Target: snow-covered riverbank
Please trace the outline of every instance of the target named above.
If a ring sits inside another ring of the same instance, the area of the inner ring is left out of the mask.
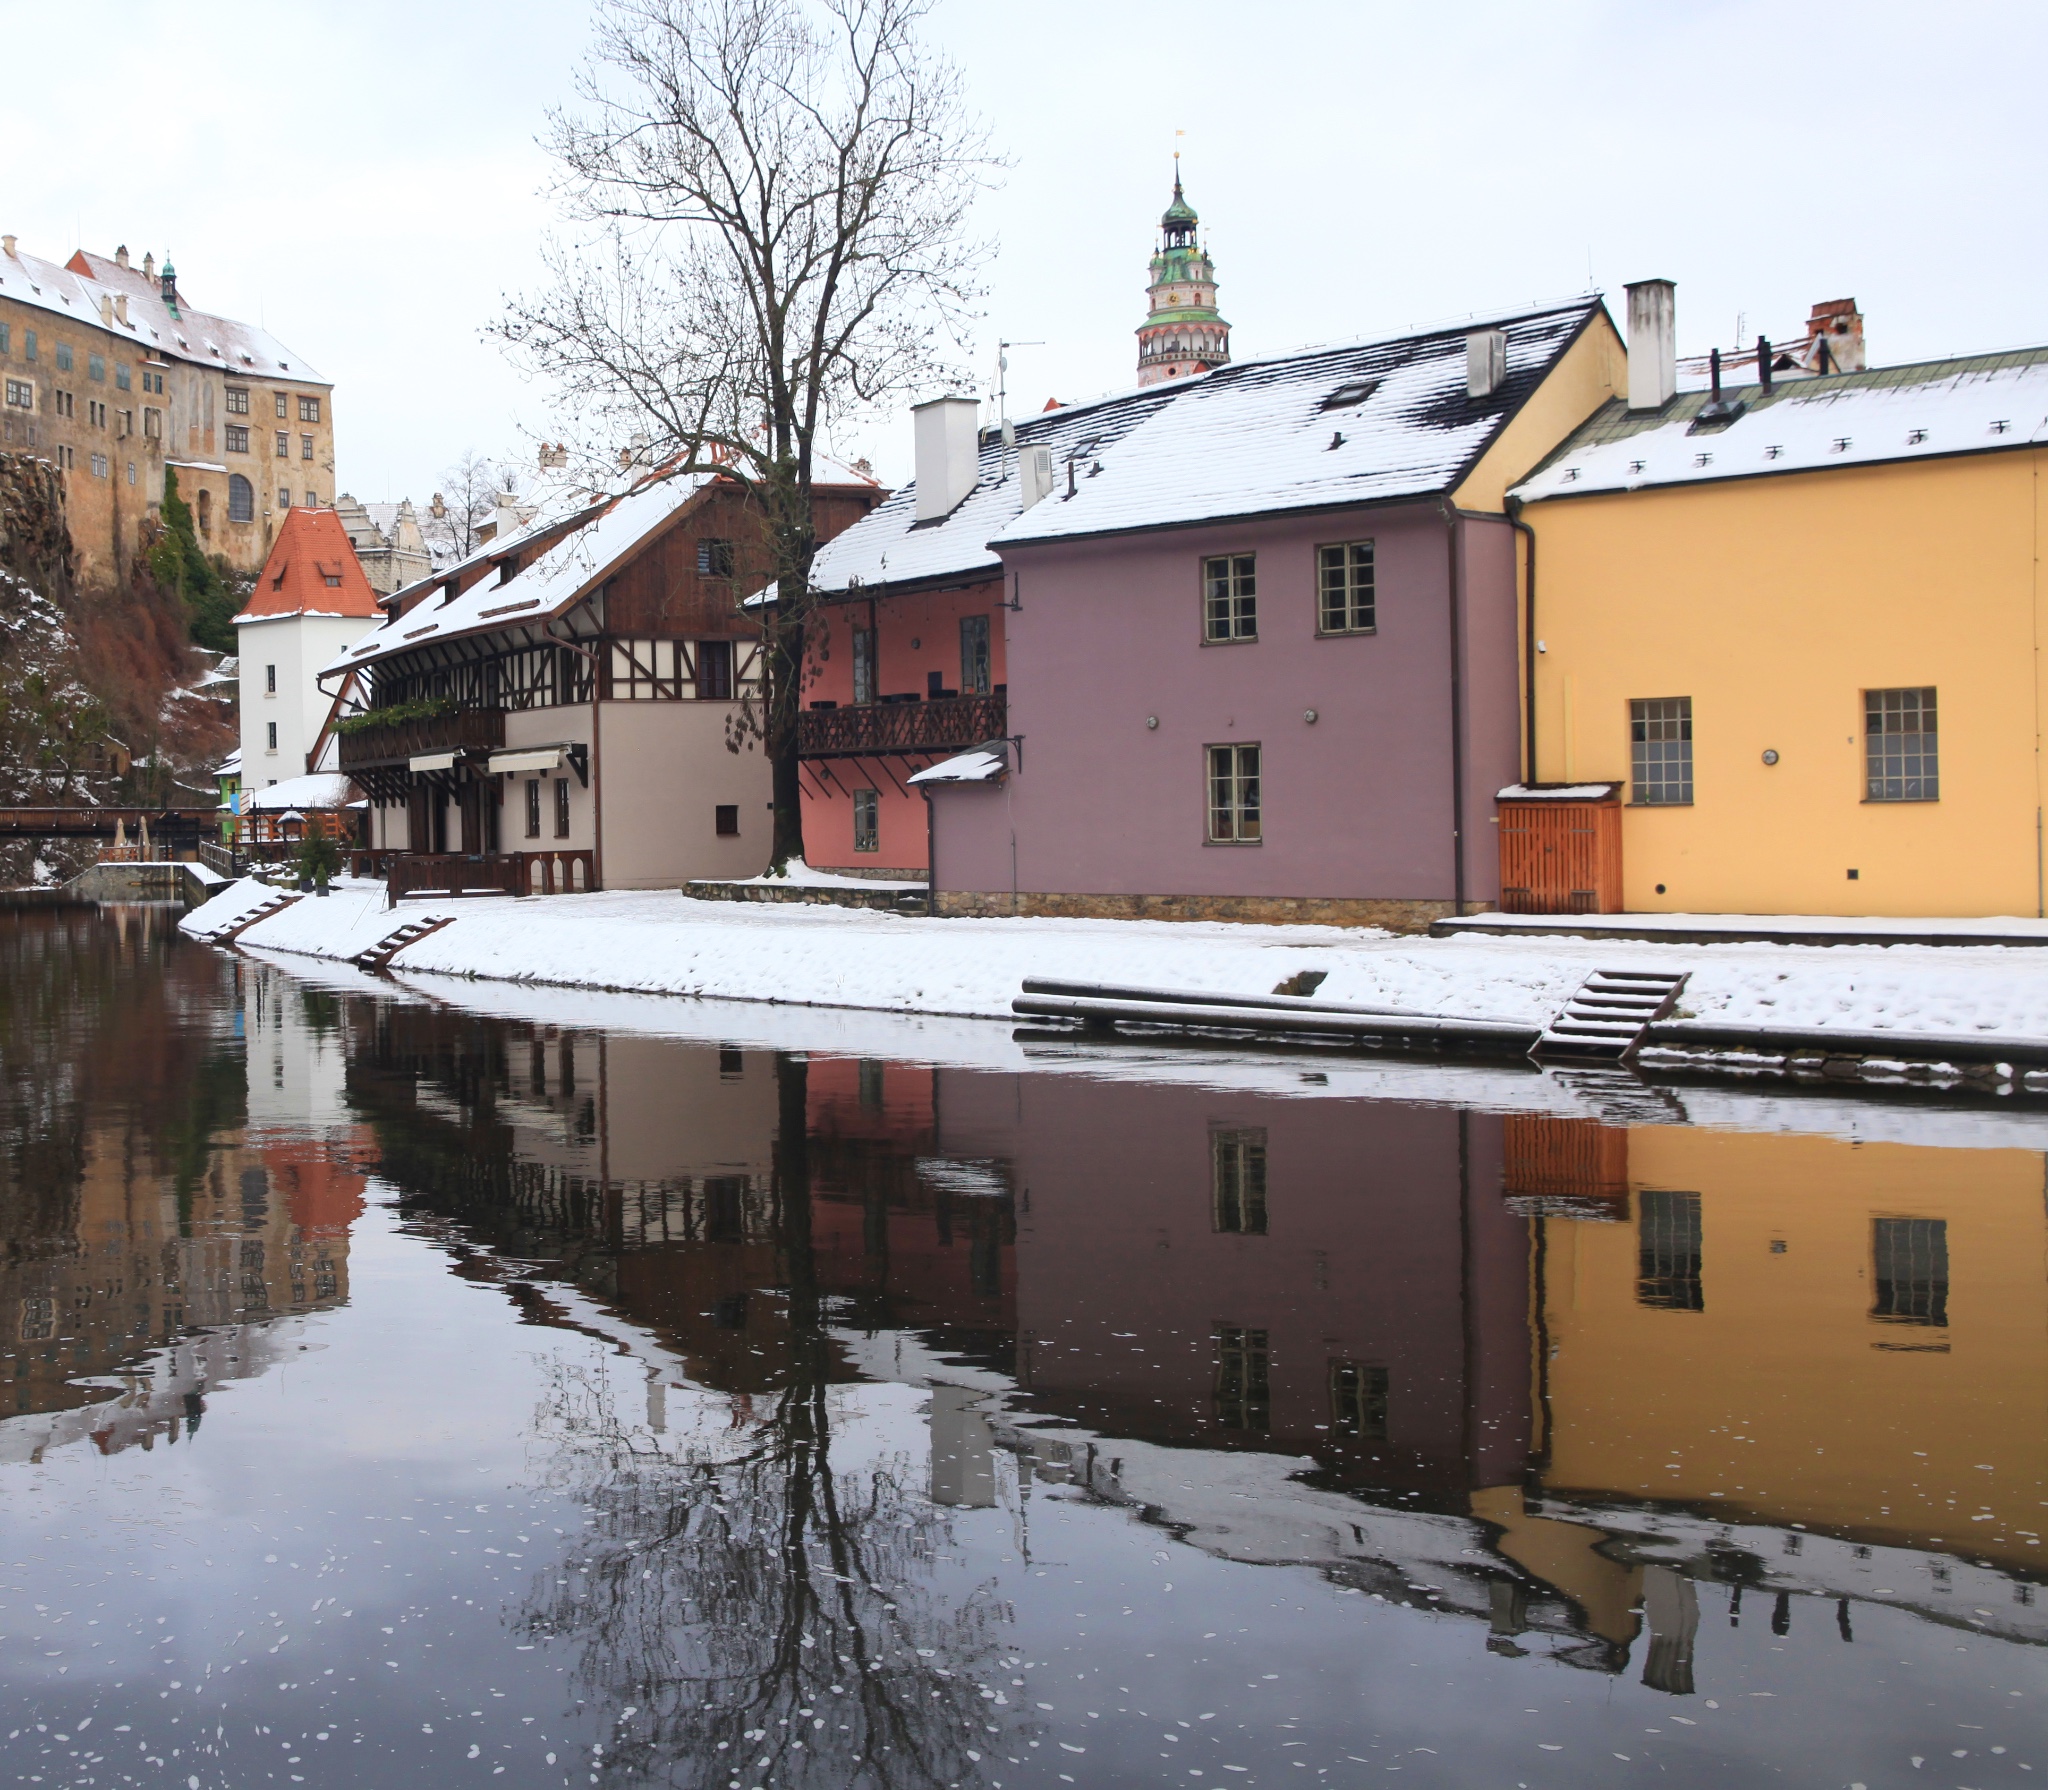
[[[1691,972],[1682,1010],[1696,1018],[1735,1025],[2048,1038],[2048,950],[2005,947],[1698,945],[1543,937],[1424,939],[1326,927],[1034,919],[931,919],[832,907],[695,901],[673,892],[625,892],[529,900],[422,900],[387,909],[381,884],[344,880],[329,899],[305,899],[254,925],[240,941],[255,947],[347,962],[411,919],[448,917],[451,922],[406,948],[393,968],[517,982],[737,1000],[1007,1019],[1024,977],[1049,977],[1240,994],[1268,994],[1303,971],[1325,971],[1318,999],[1402,1007],[1450,1016],[1546,1022],[1593,967],[1671,967]],[[219,928],[272,893],[245,881],[187,917],[188,930]]]

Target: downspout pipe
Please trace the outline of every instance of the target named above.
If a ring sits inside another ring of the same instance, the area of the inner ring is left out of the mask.
[[[1525,785],[1535,786],[1539,780],[1537,752],[1536,667],[1537,649],[1537,538],[1534,529],[1522,517],[1522,501],[1513,496],[1506,498],[1505,513],[1510,524],[1526,541],[1526,566],[1524,588],[1524,647]]]
[[[591,788],[593,796],[593,887],[598,890],[605,888],[603,846],[603,791],[601,771],[601,721],[602,681],[599,657],[596,650],[551,633],[547,637],[555,643],[581,655],[590,663],[592,676],[591,721]]]
[[[1438,499],[1446,529],[1448,581],[1447,600],[1449,659],[1449,696],[1451,741],[1454,913],[1461,916],[1466,912],[1464,749],[1464,704],[1460,607],[1463,581],[1463,551],[1461,519],[1453,501],[1447,496]]]
[[[928,917],[936,917],[937,913],[935,821],[935,812],[931,790],[928,786],[920,785],[919,792],[924,801],[927,817],[927,897],[926,912]]]

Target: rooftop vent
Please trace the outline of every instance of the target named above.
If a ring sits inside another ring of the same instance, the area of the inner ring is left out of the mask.
[[[1019,449],[1018,467],[1022,510],[1028,510],[1053,493],[1054,472],[1051,448],[1038,444],[1026,444]]]
[[[1467,363],[1467,390],[1469,398],[1478,399],[1493,395],[1504,383],[1507,375],[1506,336],[1499,328],[1473,332],[1466,337]]]

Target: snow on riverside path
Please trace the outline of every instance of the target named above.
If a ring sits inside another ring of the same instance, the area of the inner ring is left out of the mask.
[[[1328,927],[1036,919],[933,919],[816,905],[703,902],[671,892],[628,892],[532,899],[423,900],[387,910],[381,884],[343,880],[329,899],[304,899],[242,935],[252,947],[347,961],[410,917],[456,915],[455,922],[405,950],[396,967],[409,971],[648,993],[1006,1019],[1026,976],[1261,995],[1303,970],[1326,970],[1319,999],[1543,1023],[1596,967],[1672,967],[1692,973],[1680,1007],[1689,1016],[1735,1024],[2048,1037],[2048,949],[1992,947],[1684,945],[1594,939],[1470,937],[1434,940]],[[246,883],[223,892],[191,919],[207,926],[256,904],[267,891]]]

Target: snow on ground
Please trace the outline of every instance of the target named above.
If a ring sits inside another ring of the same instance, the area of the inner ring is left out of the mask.
[[[928,885],[920,881],[895,881],[851,876],[829,870],[812,868],[802,858],[788,861],[786,873],[780,877],[766,873],[751,878],[701,879],[706,882],[742,886],[759,886],[842,888],[873,891],[904,890],[924,891]]]
[[[818,905],[701,902],[673,892],[614,892],[529,899],[426,899],[387,909],[381,884],[341,879],[329,899],[305,898],[243,934],[244,945],[346,961],[410,919],[453,914],[455,922],[404,950],[395,969],[644,993],[1006,1019],[1026,976],[1236,994],[1267,994],[1303,970],[1325,970],[1318,999],[1541,1024],[1595,968],[1673,968],[1691,971],[1680,1015],[1734,1024],[2048,1037],[2048,951],[2022,947],[1695,945],[1567,938],[1417,938],[1330,927],[1043,919],[936,919]],[[268,894],[246,883],[225,891],[186,922],[210,931]]]

